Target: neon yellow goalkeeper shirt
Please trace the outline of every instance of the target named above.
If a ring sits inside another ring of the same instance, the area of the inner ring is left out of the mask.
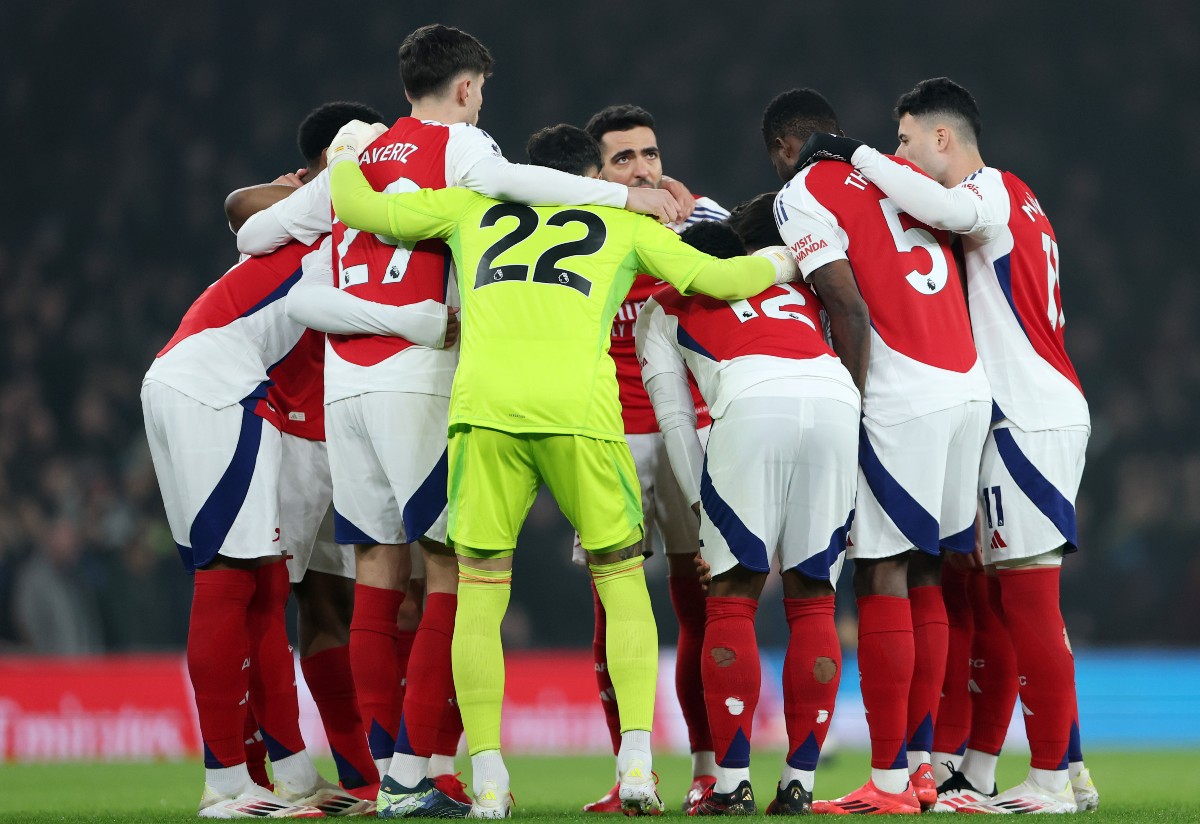
[[[690,287],[726,299],[750,298],[774,282],[775,266],[765,259],[746,257],[718,260],[687,245],[672,231],[645,216],[609,207],[536,207],[498,201],[458,187],[387,195],[373,191],[354,162],[340,162],[331,171],[331,192],[338,219],[348,226],[409,241],[435,237],[445,239],[456,265],[461,299],[461,354],[451,393],[449,422],[519,433],[575,434],[614,441],[624,439],[614,362],[609,355],[611,324],[637,272],[647,272],[686,292]]]

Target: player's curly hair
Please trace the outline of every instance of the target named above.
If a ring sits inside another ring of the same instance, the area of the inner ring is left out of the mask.
[[[319,106],[311,111],[300,124],[297,131],[297,145],[301,154],[307,163],[314,165],[319,159],[323,150],[327,148],[339,130],[347,123],[353,120],[358,120],[369,123],[381,122],[384,117],[373,108],[364,104],[348,101],[334,101]]]
[[[778,192],[764,192],[734,207],[727,221],[739,237],[747,252],[771,246],[784,245],[774,217],[774,203]]]
[[[560,124],[542,129],[530,136],[526,146],[526,151],[531,164],[550,168],[577,175],[599,170],[602,165],[600,149],[596,141],[585,131],[569,124]]]
[[[921,81],[911,90],[900,97],[895,105],[894,115],[897,120],[907,114],[916,117],[931,115],[949,116],[959,119],[965,127],[961,136],[976,144],[982,128],[979,110],[975,99],[966,88],[946,77],[938,77]]]
[[[744,254],[743,244],[735,231],[724,221],[715,221],[708,220],[695,223],[687,227],[680,235],[681,240],[700,251],[722,259],[740,256]]]
[[[815,132],[838,134],[840,130],[836,113],[827,100],[816,89],[802,88],[787,91],[775,97],[764,110],[762,122],[762,135],[767,146],[771,147],[777,138],[793,136],[803,142]]]
[[[593,115],[584,127],[587,132],[599,143],[606,134],[616,131],[626,131],[640,126],[654,129],[655,121],[652,115],[641,107],[631,104],[619,104],[606,107]]]
[[[458,29],[438,24],[432,24],[417,29],[406,37],[399,48],[400,76],[407,94],[411,99],[418,99],[445,91],[450,82],[465,72],[491,76],[494,61],[488,49],[475,37]]]

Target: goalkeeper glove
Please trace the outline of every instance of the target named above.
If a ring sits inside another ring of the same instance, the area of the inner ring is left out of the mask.
[[[326,161],[328,167],[333,167],[336,163],[346,160],[357,160],[360,153],[373,141],[388,129],[383,123],[368,124],[357,120],[352,120],[343,126],[337,133],[327,150]]]
[[[788,247],[780,245],[766,247],[756,250],[752,255],[767,258],[774,266],[776,271],[775,284],[782,284],[796,280],[800,273],[798,266],[793,255]]]
[[[862,141],[842,136],[818,132],[812,134],[801,149],[794,168],[798,172],[815,162],[822,160],[835,160],[852,163],[852,157],[856,149],[863,145]]]

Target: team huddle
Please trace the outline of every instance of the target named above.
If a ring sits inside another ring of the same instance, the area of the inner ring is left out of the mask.
[[[505,667],[499,628],[509,601],[517,535],[543,483],[576,531],[575,559],[593,580],[596,676],[616,762],[616,786],[583,811],[651,815],[663,812],[650,753],[659,645],[642,560],[663,550],[679,637],[674,680],[692,751],[693,780],[681,805],[689,815],[755,815],[750,760],[761,673],[753,620],[772,566],[780,570],[789,637],[782,678],[788,752],[768,814],[1063,813],[1095,809],[1099,799],[1081,752],[1072,656],[1059,605],[1059,567],[1077,543],[1074,506],[1090,427],[1088,407],[1064,347],[1055,232],[1035,196],[1018,177],[982,163],[979,113],[970,92],[944,77],[923,81],[899,99],[896,157],[842,136],[834,109],[813,89],[788,90],[765,106],[761,134],[783,187],[728,211],[663,174],[652,115],[632,104],[603,108],[583,127],[542,128],[528,140],[529,165],[510,163],[477,124],[493,59],[476,37],[436,24],[413,31],[400,46],[401,76],[412,113],[390,125],[363,104],[329,103],[311,112],[297,132],[304,169],[230,194],[225,207],[244,258],[197,298],[141,386],[147,433],[172,534],[195,583],[187,655],[205,751],[200,817],[508,817],[513,803],[500,740]],[[858,664],[871,741],[870,779],[841,799],[813,800],[819,759],[834,711],[843,663],[834,621],[834,585],[848,556],[858,608]],[[294,591],[299,608],[299,660],[335,756],[337,784],[319,775],[303,742],[283,607]],[[1027,780],[998,792],[995,765],[1019,694],[1032,758]],[[464,733],[472,765],[472,793],[458,780],[454,758]]]

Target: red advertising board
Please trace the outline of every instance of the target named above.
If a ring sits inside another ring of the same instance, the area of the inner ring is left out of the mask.
[[[183,656],[125,656],[78,658],[0,658],[0,756],[7,760],[28,761],[63,760],[99,760],[175,758],[193,755],[200,751],[200,736]]]
[[[76,658],[0,658],[0,760],[17,761],[168,759],[197,757],[202,749],[185,659],[181,654]],[[502,743],[508,752],[547,753],[609,752],[610,742],[598,700],[593,660],[588,650],[511,652],[507,657]],[[664,653],[660,663],[654,742],[659,750],[687,750],[687,736],[674,694],[674,662],[671,653]],[[785,745],[776,674],[764,673],[763,691],[756,719],[755,746],[778,748]],[[329,752],[317,711],[297,666],[302,732],[311,752],[319,754]]]

